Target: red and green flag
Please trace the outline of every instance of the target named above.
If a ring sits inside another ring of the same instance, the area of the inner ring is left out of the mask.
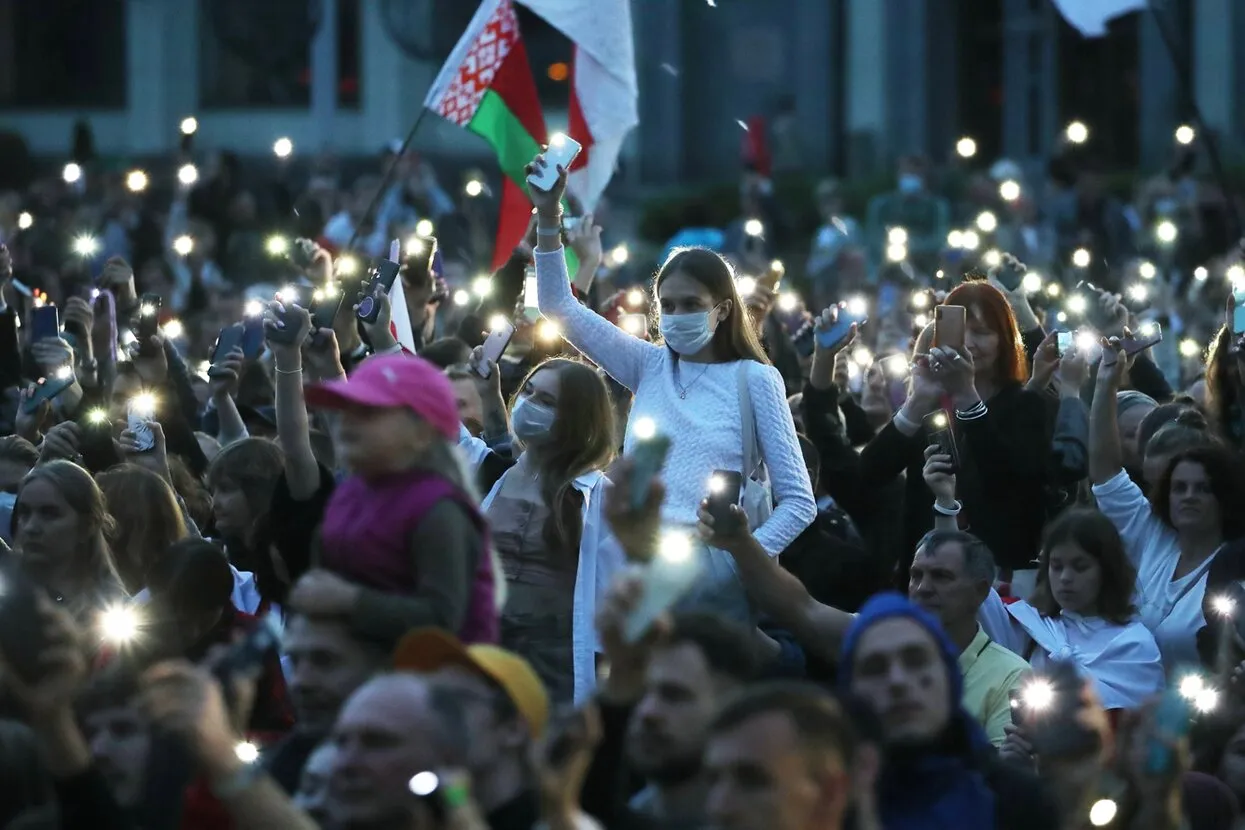
[[[513,0],[484,0],[431,87],[424,106],[485,139],[496,153],[504,179],[493,267],[501,266],[524,235],[530,219],[531,203],[527,196],[524,169],[546,141],[546,128],[526,50],[520,33]]]

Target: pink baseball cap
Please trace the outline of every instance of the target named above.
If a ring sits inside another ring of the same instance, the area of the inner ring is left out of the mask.
[[[450,381],[437,367],[421,358],[403,355],[378,355],[365,360],[348,379],[309,386],[305,391],[306,403],[311,406],[326,409],[342,409],[354,406],[378,408],[403,408],[412,411],[430,424],[447,439],[453,440],[459,436],[460,424],[455,395]]]

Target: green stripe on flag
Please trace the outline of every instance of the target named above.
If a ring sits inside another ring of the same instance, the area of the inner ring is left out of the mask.
[[[526,165],[542,150],[540,144],[522,125],[495,90],[489,88],[484,94],[474,116],[468,124],[468,129],[484,138],[493,148],[497,155],[501,171],[527,193],[528,187],[525,174]],[[572,280],[578,267],[578,258],[568,246],[566,253],[568,271]]]

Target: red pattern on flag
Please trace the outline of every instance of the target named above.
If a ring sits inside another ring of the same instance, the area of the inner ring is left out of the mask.
[[[499,5],[469,49],[456,75],[438,101],[435,111],[444,118],[465,127],[473,118],[485,93],[492,85],[497,72],[519,37],[517,16],[511,1],[507,0]]]

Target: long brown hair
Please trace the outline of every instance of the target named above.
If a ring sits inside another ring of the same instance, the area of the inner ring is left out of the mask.
[[[1112,521],[1094,508],[1072,508],[1061,513],[1047,528],[1040,555],[1035,588],[1029,603],[1044,616],[1056,616],[1062,610],[1053,595],[1049,579],[1050,551],[1062,544],[1074,544],[1100,565],[1101,577],[1097,606],[1098,616],[1118,625],[1128,624],[1135,612],[1132,599],[1136,584],[1136,570],[1127,557],[1121,536]]]
[[[107,539],[112,530],[113,520],[107,510],[104,495],[89,472],[70,461],[56,460],[36,467],[23,479],[13,511],[13,537],[17,540],[22,517],[20,508],[22,491],[34,481],[45,481],[57,491],[82,524],[85,543],[65,544],[64,559],[57,561],[34,561],[22,554],[22,565],[38,578],[49,579],[63,578],[67,587],[72,586],[73,595],[66,597],[68,607],[77,616],[101,608],[105,603],[126,597],[124,586],[118,574]]]
[[[965,281],[948,294],[943,304],[963,306],[971,313],[975,311],[985,325],[998,336],[998,353],[996,365],[996,377],[999,382],[1023,384],[1028,380],[1028,364],[1021,333],[1011,308],[1003,294],[986,281]]]
[[[606,468],[612,462],[615,452],[614,411],[607,386],[595,369],[581,362],[564,358],[552,358],[538,365],[530,371],[518,388],[522,390],[539,371],[556,372],[559,388],[554,424],[547,440],[534,450],[533,459],[539,474],[541,495],[551,512],[542,536],[550,550],[570,550],[577,556],[582,527],[579,499],[572,498],[574,480],[585,473]]]
[[[731,311],[718,325],[711,342],[715,357],[724,362],[747,359],[768,365],[770,361],[763,348],[748,315],[747,309],[736,287],[734,272],[729,263],[718,254],[705,248],[685,247],[673,250],[656,274],[653,292],[656,297],[665,280],[675,273],[683,273],[706,288],[717,304],[729,299],[732,303]]]
[[[99,474],[95,478],[104,494],[108,510],[115,522],[108,537],[122,581],[129,592],[136,593],[146,586],[147,574],[154,561],[173,544],[187,535],[186,523],[172,487],[156,473],[134,464],[121,464]]]

